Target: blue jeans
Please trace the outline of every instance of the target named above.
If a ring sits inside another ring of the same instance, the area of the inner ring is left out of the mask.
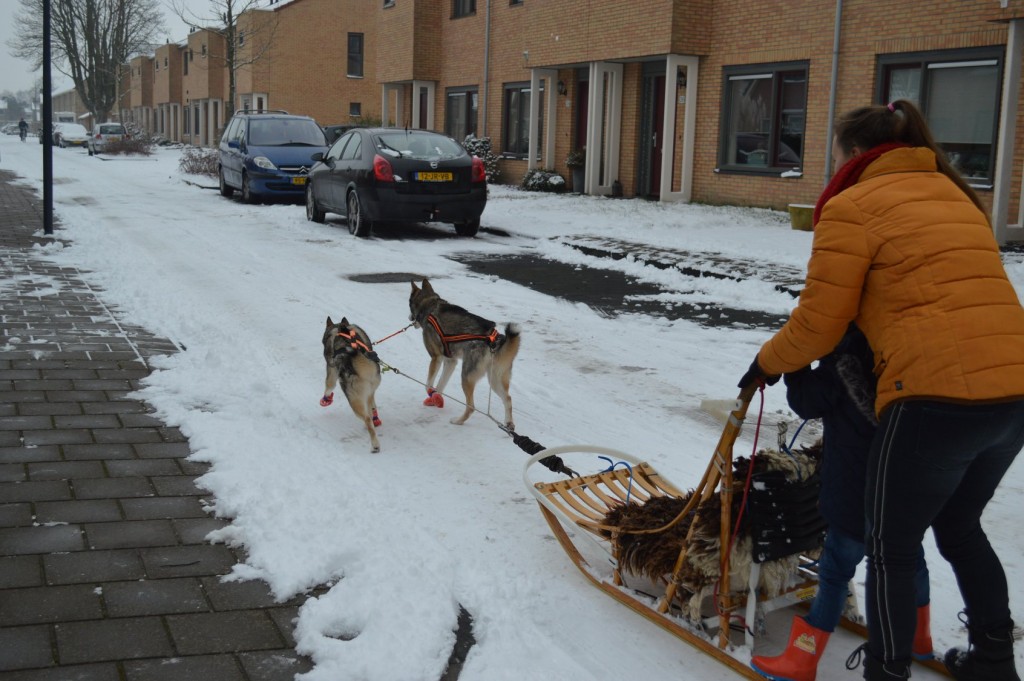
[[[827,533],[818,567],[819,577],[818,590],[805,620],[813,627],[831,633],[840,620],[848,594],[849,582],[853,579],[857,565],[865,556],[865,544],[862,537],[856,537],[835,528],[830,528]],[[917,571],[914,578],[915,600],[917,606],[927,605],[930,601],[930,585],[923,547],[919,553]]]
[[[923,534],[931,526],[941,555],[952,565],[971,625],[983,630],[1009,623],[1008,589],[1004,570],[981,525],[981,515],[1011,463],[1024,446],[1024,400],[1001,403],[953,403],[926,400],[900,402],[883,412],[869,459],[866,494],[869,534],[866,546],[868,557],[867,590],[868,652],[884,663],[909,664],[915,627],[914,576]]]

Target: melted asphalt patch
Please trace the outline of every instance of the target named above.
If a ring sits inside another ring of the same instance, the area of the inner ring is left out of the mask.
[[[607,317],[616,317],[624,314],[637,313],[677,320],[690,320],[707,327],[739,326],[755,328],[776,329],[786,321],[786,316],[757,311],[675,302],[664,302],[653,300],[630,300],[635,296],[652,296],[665,292],[660,287],[640,281],[624,273],[563,263],[525,254],[493,256],[482,256],[478,254],[459,254],[451,257],[477,273],[497,277],[520,284],[538,292],[585,304]]]

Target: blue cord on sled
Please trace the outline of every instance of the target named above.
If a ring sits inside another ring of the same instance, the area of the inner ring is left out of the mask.
[[[802,468],[792,451],[794,445],[802,429],[810,419],[805,419],[800,424],[790,441],[788,446],[782,445],[783,452],[797,465],[798,470],[802,473]]]
[[[633,470],[629,463],[622,461],[613,462],[611,458],[604,456],[598,456],[598,458],[608,462],[609,466],[608,468],[600,472],[610,472],[614,471],[615,467],[619,465],[626,467],[629,472],[629,483],[627,487],[627,495],[625,503],[628,505],[631,497],[631,491],[633,480]]]

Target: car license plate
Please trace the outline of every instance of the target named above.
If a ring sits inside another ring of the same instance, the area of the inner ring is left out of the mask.
[[[291,181],[293,185],[304,185],[306,182],[307,178],[303,176],[304,177],[293,177]]]
[[[417,172],[417,178],[419,181],[430,182],[443,182],[452,181],[454,175],[450,172]]]

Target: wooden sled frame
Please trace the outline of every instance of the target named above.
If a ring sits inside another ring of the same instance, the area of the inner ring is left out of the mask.
[[[658,474],[649,464],[617,450],[602,447],[569,445],[545,449],[534,455],[524,465],[523,480],[537,500],[543,515],[555,537],[573,562],[590,582],[616,600],[744,676],[756,680],[764,678],[745,663],[728,652],[733,614],[745,607],[748,625],[744,641],[753,649],[753,637],[749,630],[755,611],[762,605],[768,610],[811,601],[816,591],[816,574],[793,586],[770,601],[761,601],[757,588],[759,565],[752,566],[749,588],[743,603],[730,590],[729,550],[720,554],[720,585],[715,606],[718,616],[718,637],[717,644],[691,624],[670,613],[694,530],[698,525],[699,509],[694,518],[663,594],[652,598],[626,588],[608,537],[618,529],[604,524],[607,511],[631,498],[643,502],[658,496],[683,497],[684,493]],[[757,386],[751,385],[741,391],[731,410],[713,456],[686,506],[673,524],[716,493],[721,497],[720,548],[732,545],[733,449]],[[542,459],[567,453],[590,453],[628,464],[632,470],[614,464],[604,472],[553,482],[533,482],[529,469]],[[602,578],[590,565],[568,534],[567,528],[579,529],[606,553],[613,570],[612,582]],[[866,637],[866,627],[844,616],[839,623],[842,627]],[[916,661],[949,676],[940,660]],[[857,615],[855,596],[847,608]],[[808,572],[805,560],[800,573]]]

